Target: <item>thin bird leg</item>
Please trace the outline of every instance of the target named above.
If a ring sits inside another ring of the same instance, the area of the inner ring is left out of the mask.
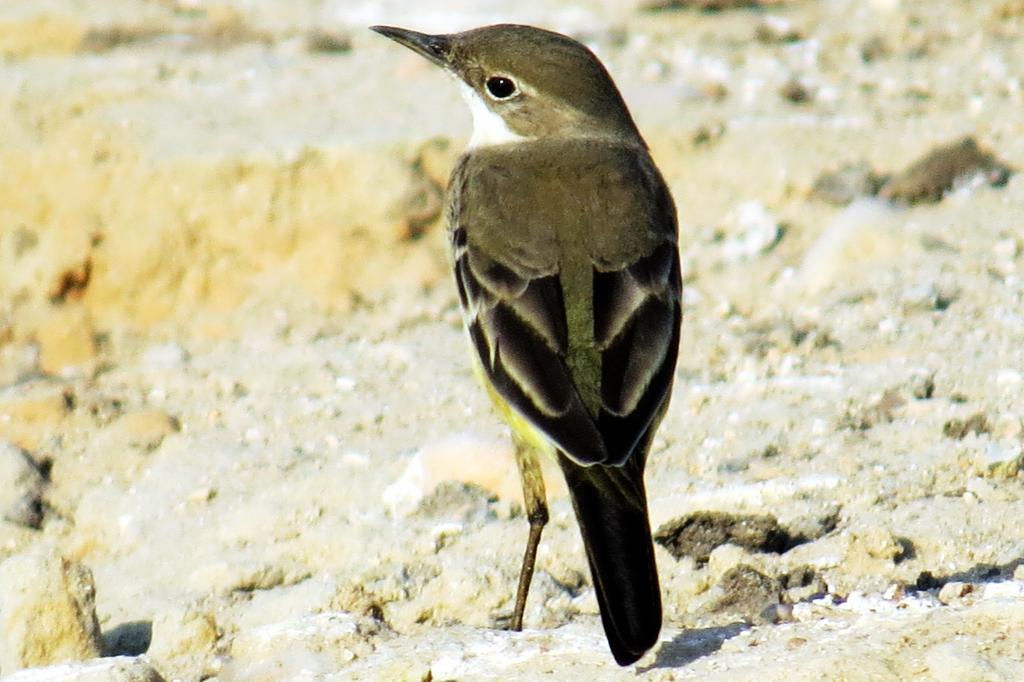
[[[515,437],[515,455],[521,479],[526,514],[529,522],[529,536],[521,568],[513,616],[509,629],[521,632],[527,598],[534,571],[537,551],[543,529],[549,518],[545,487],[541,468],[535,449],[518,437]]]

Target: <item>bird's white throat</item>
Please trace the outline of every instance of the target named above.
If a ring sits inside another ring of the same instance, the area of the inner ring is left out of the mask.
[[[502,117],[498,114],[492,111],[477,92],[465,83],[460,81],[459,85],[464,99],[469,106],[473,121],[473,132],[468,145],[469,149],[518,142],[528,139],[510,129]]]

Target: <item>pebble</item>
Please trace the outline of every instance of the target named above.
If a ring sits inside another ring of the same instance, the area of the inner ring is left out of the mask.
[[[978,455],[978,464],[982,474],[995,479],[1012,479],[1024,466],[1024,447],[1018,439],[1005,439],[987,443]]]
[[[335,387],[342,392],[349,392],[355,389],[357,385],[357,381],[353,378],[348,376],[338,376],[335,380]]]
[[[749,565],[739,564],[728,571],[718,580],[718,587],[724,592],[710,605],[713,611],[739,614],[755,622],[770,622],[778,617],[777,608],[781,593],[780,585],[777,579],[766,575]],[[791,617],[791,610],[787,615]]]
[[[95,588],[91,572],[87,567],[63,557],[52,547],[44,546],[31,552],[11,557],[0,563],[0,653],[0,671],[9,672],[28,667],[37,667],[72,661],[82,661],[102,655],[103,643],[95,611]]]
[[[725,260],[731,262],[750,260],[771,250],[781,237],[781,229],[778,221],[760,201],[754,200],[739,204],[726,216],[723,226],[726,237],[722,247],[722,253]]]
[[[718,581],[728,572],[742,564],[750,563],[751,559],[749,552],[743,548],[731,543],[727,543],[714,548],[708,556],[707,568],[713,580]]]
[[[813,93],[803,80],[795,77],[786,81],[779,89],[779,95],[784,99],[795,104],[801,104],[809,102],[813,97]]]
[[[803,39],[803,33],[794,26],[790,20],[782,16],[769,14],[763,17],[755,30],[755,37],[762,43],[786,43],[795,42]]]
[[[521,489],[511,444],[482,438],[466,434],[457,434],[423,447],[412,457],[401,476],[385,489],[383,496],[384,505],[393,517],[402,518],[417,512],[421,501],[431,493],[444,481],[457,481],[478,486],[505,501],[521,501]],[[562,476],[547,474],[546,478],[549,499],[566,493]]]
[[[958,601],[974,591],[974,585],[970,583],[952,581],[943,585],[938,594],[938,599],[942,604],[949,605]]]
[[[998,187],[1005,185],[1013,170],[996,158],[994,154],[978,146],[973,138],[965,137],[934,149],[886,182],[879,191],[879,196],[892,201],[909,204],[939,201],[947,192],[980,177],[982,182]]]
[[[996,242],[991,249],[992,259],[990,268],[1004,278],[1016,275],[1017,271],[1017,265],[1015,260],[1020,254],[1020,246],[1016,239],[1008,238]]]
[[[933,282],[926,282],[905,288],[900,295],[900,301],[905,312],[918,311],[927,311],[934,310],[939,299],[939,291]]]
[[[857,198],[863,196],[872,196],[877,192],[881,181],[870,165],[862,161],[854,163],[845,164],[836,170],[823,173],[815,180],[811,192],[812,196],[835,205],[847,205]]]
[[[865,552],[870,558],[892,561],[899,557],[905,549],[890,532],[880,526],[866,526],[852,530],[852,538],[851,549],[855,548]]]
[[[57,429],[70,412],[73,399],[62,389],[55,389],[49,385],[19,386],[17,397],[0,401],[0,439],[7,439],[27,451],[37,451]]]
[[[167,673],[184,678],[188,677],[190,672],[195,670],[195,660],[213,655],[219,636],[218,628],[214,615],[193,606],[158,613],[152,620],[152,640],[146,652],[149,658],[158,663],[159,667]]]
[[[918,370],[914,375],[910,383],[911,393],[916,400],[928,400],[932,398],[936,389],[935,382],[935,373],[925,370]]]
[[[884,202],[868,197],[860,197],[851,202],[846,208],[837,213],[806,252],[797,274],[797,282],[807,293],[815,293],[834,283],[842,281],[842,275],[860,264],[874,262],[896,256],[902,248],[897,237],[896,212]]]

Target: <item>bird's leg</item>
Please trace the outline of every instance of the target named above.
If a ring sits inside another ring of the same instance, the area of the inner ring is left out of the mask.
[[[527,598],[535,567],[537,551],[543,529],[549,518],[546,500],[546,492],[541,468],[536,451],[519,437],[515,437],[515,454],[522,484],[525,509],[529,525],[529,535],[520,573],[514,611],[510,627],[514,631],[521,631]]]

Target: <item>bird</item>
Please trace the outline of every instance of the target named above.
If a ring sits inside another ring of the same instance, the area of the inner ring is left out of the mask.
[[[392,26],[371,26],[372,30],[414,51],[454,77],[473,115],[473,134],[450,175],[445,204],[450,261],[477,372],[497,410],[511,427],[529,527],[510,628],[520,631],[542,532],[549,515],[540,457],[553,457],[563,473],[579,527],[611,656],[622,666],[632,665],[657,643],[662,623],[662,605],[643,476],[654,435],[668,407],[674,379],[682,317],[677,215],[671,193],[613,80],[597,56],[583,44],[563,34],[528,25],[496,24],[448,34],[429,34]]]

